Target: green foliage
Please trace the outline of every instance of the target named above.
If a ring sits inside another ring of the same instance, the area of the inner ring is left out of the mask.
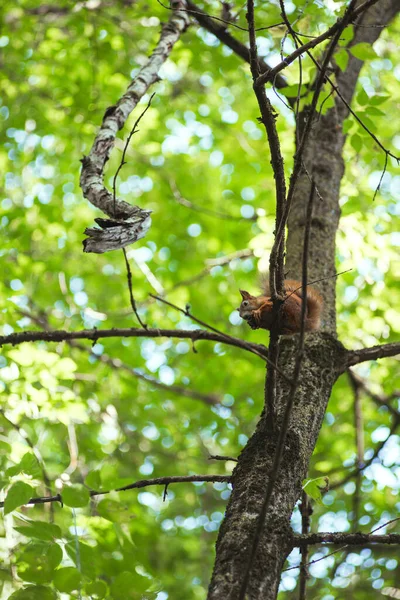
[[[303,481],[303,489],[307,494],[309,496],[318,504],[322,504],[322,492],[329,490],[329,479],[326,477],[320,477],[312,479],[307,479]]]
[[[72,485],[64,488],[63,491],[62,498],[64,503],[68,506],[73,507],[83,507],[88,505],[90,497],[87,489],[80,485]]]
[[[5,567],[0,572],[0,597],[27,600],[140,598],[204,600],[211,572],[216,538],[230,492],[228,484],[173,484],[164,501],[162,485],[89,498],[89,490],[109,491],[144,478],[197,473],[230,474],[233,462],[208,461],[209,454],[237,456],[252,432],[262,409],[265,368],[255,356],[220,344],[170,339],[111,338],[95,343],[26,344],[3,348],[0,358],[0,477],[5,498],[4,523],[0,529],[0,546]],[[83,230],[101,213],[82,198],[79,183],[80,158],[88,153],[106,108],[116,102],[155,45],[169,13],[158,2],[102,3],[95,8],[66,2],[45,2],[52,9],[41,15],[38,2],[4,0],[2,10],[5,18],[0,43],[6,57],[0,73],[0,166],[4,179],[0,204],[1,251],[0,333],[47,328],[72,330],[137,326],[130,307],[123,252],[89,256],[82,253]],[[275,188],[265,136],[259,122],[248,66],[205,31],[191,26],[176,46],[153,90],[157,95],[133,139],[116,185],[119,198],[153,211],[153,223],[148,236],[127,250],[133,274],[133,290],[142,319],[152,327],[189,328],[194,324],[181,314],[148,298],[155,291],[183,308],[188,302],[194,315],[220,329],[247,340],[268,343],[266,332],[252,331],[238,320],[239,288],[258,290],[259,271],[267,270],[274,229]],[[398,247],[399,243],[399,166],[391,158],[374,204],[372,200],[386,157],[352,114],[345,121],[344,177],[341,190],[342,219],[337,241],[337,271],[352,270],[337,280],[338,333],[341,341],[350,349],[397,340],[399,333]],[[387,149],[399,152],[397,120],[400,86],[396,69],[400,33],[394,22],[372,47],[353,43],[354,25],[344,30],[334,59],[342,72],[354,56],[365,61],[353,102],[355,112]],[[312,531],[356,528],[366,532],[398,514],[398,436],[392,435],[374,464],[364,470],[359,523],[354,523],[354,480],[323,494],[322,504],[313,504]],[[384,586],[397,586],[395,547],[352,552],[333,580],[334,555],[310,569],[310,597],[374,599]],[[352,388],[343,376],[335,387],[308,476],[315,484],[323,473],[334,486],[353,469],[356,461]],[[290,18],[302,34],[317,35],[333,23],[345,4],[295,2]],[[362,391],[366,460],[393,425],[389,411]],[[384,360],[358,368],[376,394],[390,394],[400,386],[397,361]],[[300,98],[300,109],[310,102],[316,67],[304,56],[300,94],[297,63],[285,71],[288,84],[281,97]],[[266,60],[277,61],[293,49],[283,26],[257,32],[259,50]],[[277,95],[271,93],[288,174],[294,150],[293,115]],[[124,140],[148,99],[146,95],[123,129],[107,164],[105,182],[109,188],[121,158]],[[259,3],[257,18],[263,27],[281,21],[279,4]],[[32,497],[60,493],[62,502],[20,508]],[[298,571],[288,571],[282,578],[282,598],[291,598]],[[326,84],[318,109],[326,112],[334,101]],[[254,255],[222,261],[242,249],[251,249]],[[220,2],[201,6],[219,15]],[[296,508],[292,526],[299,532],[301,518]],[[317,500],[318,493],[310,481],[305,490]],[[211,403],[190,395],[193,390],[207,396]],[[291,554],[288,566],[299,564],[299,555]],[[247,32],[231,30],[245,44]],[[245,11],[239,11],[239,25],[245,26]],[[319,59],[326,45],[312,51]],[[142,378],[150,375],[161,385]]]
[[[5,515],[11,512],[16,508],[26,503],[31,498],[33,494],[33,490],[31,486],[21,481],[15,481],[10,488],[7,493],[4,503],[4,511]]]

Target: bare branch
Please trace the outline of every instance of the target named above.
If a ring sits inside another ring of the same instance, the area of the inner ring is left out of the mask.
[[[217,218],[223,220],[228,220],[238,222],[255,221],[259,218],[256,214],[250,218],[246,218],[241,216],[236,216],[225,213],[219,211],[215,211],[201,206],[194,203],[183,197],[178,188],[175,181],[171,178],[169,183],[174,197],[176,201],[180,204],[197,212],[202,213],[211,217]]]
[[[279,251],[280,246],[284,243],[285,230],[288,218],[295,192],[297,182],[303,167],[303,159],[311,129],[314,119],[318,102],[324,83],[326,74],[332,57],[343,30],[350,21],[350,16],[357,0],[351,0],[350,4],[347,9],[326,51],[322,65],[315,83],[315,87],[312,100],[309,108],[307,111],[307,119],[305,123],[300,141],[294,159],[293,171],[290,179],[290,183],[286,202],[283,213],[276,231],[275,241],[271,252],[271,256]]]
[[[331,87],[348,111],[375,142],[383,151],[385,154],[385,158],[384,167],[379,180],[378,185],[374,192],[373,201],[375,200],[376,196],[379,191],[385,174],[387,169],[388,159],[389,156],[396,160],[399,164],[400,160],[400,157],[390,151],[381,143],[379,139],[365,124],[357,114],[351,107],[338,87],[324,69],[309,51],[306,52],[321,74],[323,74],[324,80],[328,82]]]
[[[157,338],[162,337],[184,339],[192,339],[194,342],[204,340],[212,341],[221,343],[247,350],[267,361],[267,350],[264,345],[247,342],[229,335],[210,332],[199,329],[193,330],[155,329],[123,328],[115,328],[111,329],[98,329],[74,331],[71,332],[63,330],[47,331],[24,331],[4,336],[0,336],[0,347],[7,344],[15,345],[27,342],[43,341],[50,342],[60,342],[77,339],[86,339],[94,341],[105,338],[114,338],[122,337],[126,338],[135,337],[141,337]]]
[[[135,300],[133,295],[132,282],[132,273],[125,248],[122,248],[125,261],[127,276],[128,292],[129,290],[130,301],[132,309],[139,323],[142,328],[147,329],[147,325],[142,321],[138,313]]]
[[[189,24],[189,16],[183,11],[174,10],[168,23],[163,26],[159,41],[150,58],[131,82],[122,98],[113,106],[109,107],[105,112],[102,123],[89,154],[83,158],[80,183],[84,196],[95,206],[101,209],[111,219],[100,219],[96,221],[102,229],[88,228],[85,232],[89,237],[84,243],[84,252],[102,253],[111,250],[124,247],[143,237],[146,233],[150,225],[150,211],[143,210],[122,200],[114,199],[112,194],[105,187],[103,181],[104,168],[115,142],[116,134],[124,125],[128,117],[152,84],[158,80],[158,73],[162,65],[168,57],[174,45]],[[186,8],[185,0],[173,0],[171,5],[175,8]]]
[[[400,544],[400,534],[395,534],[377,535],[369,533],[363,533],[359,532],[355,533],[322,533],[312,533],[300,535],[294,535],[294,546],[304,547],[305,546],[317,544],[335,544],[358,545],[362,546],[370,544]]]
[[[227,340],[231,339],[231,337],[231,336],[220,331],[195,317],[189,310],[188,306],[184,309],[177,306],[156,295],[150,294],[151,297],[162,302],[163,303],[180,312],[202,326],[223,337]],[[276,363],[272,363],[268,356],[263,353],[259,353],[256,348],[254,344],[249,344],[252,348],[250,351],[258,355],[269,364],[270,364],[272,368],[278,372],[287,383],[291,383],[290,379],[277,367]],[[247,342],[241,341],[244,346],[243,347],[247,346]],[[238,338],[232,338],[234,341]]]
[[[334,536],[338,535],[343,536],[349,536],[350,541],[354,535],[368,535],[372,538],[376,539],[374,535],[378,531],[399,520],[400,520],[400,516],[390,520],[372,530],[369,534],[360,534],[333,533],[323,534],[325,533],[317,534],[309,534],[309,536],[316,536],[321,535]],[[311,561],[306,565],[309,566],[315,564],[333,555],[346,549],[351,542],[346,540],[346,544],[337,549],[330,553],[320,558]],[[282,571],[283,572],[289,571],[294,569],[298,569],[301,565],[297,565],[287,568]],[[374,543],[374,540],[370,540],[365,543]],[[294,538],[300,538],[303,536],[295,535]],[[330,542],[327,539],[327,543],[335,543],[334,541]],[[399,535],[397,534],[388,534],[391,535]],[[356,542],[356,545],[360,544]],[[377,538],[381,536],[376,536]],[[395,541],[394,543],[399,543]]]
[[[229,483],[232,477],[228,475],[191,475],[189,476],[178,476],[162,477],[151,479],[140,480],[131,484],[112,490],[99,491],[91,490],[89,492],[90,497],[94,497],[108,494],[112,492],[119,492],[134,489],[139,489],[155,485],[169,485],[175,483],[180,483],[211,482],[224,482]],[[62,503],[62,493],[49,497],[39,497],[31,498],[26,505],[37,504],[44,504],[50,502],[58,502]],[[0,507],[4,507],[4,502],[0,502]]]
[[[138,132],[137,128],[139,123],[143,117],[150,107],[152,100],[156,93],[153,93],[150,98],[146,106],[135,122],[126,140],[119,165],[115,173],[113,180],[113,216],[116,217],[116,206],[115,208],[116,200],[116,184],[118,176],[122,168],[126,163],[125,158],[128,147],[131,139],[134,134]]]
[[[368,9],[371,6],[375,4],[378,0],[368,0],[350,11],[347,9],[343,17],[339,18],[336,23],[322,34],[314,38],[305,44],[299,47],[272,69],[261,75],[259,77],[257,81],[257,85],[261,85],[269,82],[273,82],[277,74],[286,68],[301,55],[320,44],[324,41],[334,36],[338,31],[342,31],[346,25]]]
[[[230,461],[238,462],[238,459],[234,457],[221,455],[210,455],[208,458],[208,460]]]
[[[220,26],[213,22],[212,18],[194,4],[191,0],[187,0],[187,5],[196,20],[200,25],[218,38],[222,43],[228,47],[240,57],[248,63],[250,63],[250,53],[248,48],[229,33],[224,26]],[[278,89],[287,86],[287,82],[285,78],[278,74],[273,82]],[[270,66],[258,57],[259,69],[260,73],[264,73],[270,70]],[[281,25],[281,24],[276,24],[276,26]]]
[[[173,384],[169,385],[163,383],[158,379],[153,376],[138,369],[130,366],[119,359],[115,359],[106,354],[97,355],[92,352],[92,349],[70,339],[67,343],[73,347],[87,352],[101,362],[108,365],[117,370],[122,370],[147,383],[153,386],[171,393],[201,401],[208,405],[213,406],[221,403],[221,400],[215,394],[206,394],[178,385]]]
[[[209,274],[214,267],[219,266],[224,266],[228,264],[234,260],[242,260],[254,256],[253,250],[249,249],[243,249],[245,250],[240,250],[231,254],[213,259],[209,259],[205,261],[206,265],[201,271],[192,277],[188,279],[180,281],[173,285],[165,291],[164,295],[168,294],[172,291],[180,287],[188,286],[198,281]]]
[[[390,395],[379,394],[370,389],[366,381],[359,376],[353,369],[348,369],[347,374],[349,378],[353,385],[360,389],[376,403],[380,406],[386,407],[389,412],[396,417],[400,417],[400,412],[391,404],[390,400],[400,397],[400,390],[394,390]]]
[[[253,81],[253,87],[258,103],[261,115],[261,120],[266,130],[271,157],[271,163],[274,175],[276,195],[276,232],[282,220],[286,199],[286,187],[283,160],[280,147],[280,142],[276,127],[276,114],[269,99],[266,94],[265,86],[256,84],[260,72],[259,69],[256,40],[255,32],[254,11],[254,0],[248,0],[247,7],[247,17],[249,28],[250,56],[250,65]],[[284,270],[283,266],[284,254],[284,238],[282,235],[280,244],[274,244],[270,257],[270,282],[271,297],[273,302],[277,300],[279,295],[283,295],[283,290]],[[271,334],[270,347],[276,345],[274,341],[274,331],[271,329]],[[273,306],[274,309],[278,310],[279,304]],[[276,357],[270,358],[275,362]],[[273,350],[271,347],[270,355]]]
[[[155,377],[145,372],[138,368],[133,367],[123,362],[118,358],[113,358],[104,352],[101,355],[95,354],[91,348],[73,340],[69,340],[65,342],[71,347],[87,353],[97,360],[117,370],[122,370],[147,383],[153,386],[178,395],[199,400],[208,405],[213,405],[220,404],[221,400],[217,395],[211,394],[205,394],[189,388],[174,384],[170,385],[165,384]],[[46,316],[40,317],[19,309],[18,312],[22,315],[27,317],[48,331],[52,331]]]
[[[377,360],[381,358],[396,357],[400,354],[400,342],[390,343],[357,350],[347,351],[345,363],[343,365],[342,373],[349,367],[371,360]]]
[[[335,483],[330,485],[330,489],[333,490],[337,488],[342,486],[349,481],[354,477],[357,477],[359,473],[363,471],[368,467],[375,461],[379,454],[391,437],[395,433],[398,428],[400,424],[400,413],[394,419],[392,425],[388,434],[386,438],[377,444],[374,451],[372,455],[368,460],[364,462],[341,480]]]

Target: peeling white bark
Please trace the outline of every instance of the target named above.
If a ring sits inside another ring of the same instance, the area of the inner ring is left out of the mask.
[[[111,218],[96,220],[101,228],[87,228],[84,233],[89,237],[83,241],[84,252],[102,253],[124,247],[145,236],[151,223],[149,210],[145,210],[116,198],[114,203],[114,196],[104,185],[103,180],[104,168],[114,144],[117,133],[124,125],[130,114],[152,84],[158,80],[159,70],[170,54],[174,45],[189,24],[189,17],[186,11],[186,0],[171,0],[172,13],[168,23],[163,25],[159,41],[149,59],[129,85],[125,93],[117,103],[106,110],[101,126],[88,156],[83,157],[80,184],[85,198]]]

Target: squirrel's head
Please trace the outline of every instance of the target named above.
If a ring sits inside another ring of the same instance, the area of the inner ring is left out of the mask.
[[[242,297],[242,301],[238,309],[239,313],[242,318],[246,320],[250,319],[252,315],[252,311],[257,308],[257,301],[256,297],[243,290],[239,290]]]

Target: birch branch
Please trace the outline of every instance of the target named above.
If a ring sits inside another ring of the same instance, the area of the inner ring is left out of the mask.
[[[159,70],[169,56],[174,45],[189,24],[189,17],[185,11],[187,0],[172,0],[171,4],[174,9],[168,22],[163,25],[159,41],[149,59],[129,85],[126,91],[116,104],[106,110],[102,123],[88,155],[83,157],[80,184],[85,198],[92,204],[103,211],[110,219],[94,219],[100,227],[86,228],[85,233],[88,237],[83,243],[85,252],[103,253],[112,250],[123,248],[145,236],[151,224],[150,211],[139,208],[119,199],[114,200],[113,195],[105,186],[103,180],[105,165],[114,146],[117,133],[123,128],[129,116],[151,85],[159,80]]]

